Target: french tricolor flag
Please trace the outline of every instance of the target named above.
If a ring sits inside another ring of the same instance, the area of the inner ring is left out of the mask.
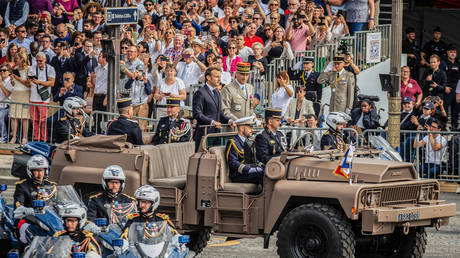
[[[338,176],[342,176],[351,181],[351,173],[353,156],[355,148],[353,144],[350,144],[341,160],[340,161],[336,168],[333,172],[333,174]]]

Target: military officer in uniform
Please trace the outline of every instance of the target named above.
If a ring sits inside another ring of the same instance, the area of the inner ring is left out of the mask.
[[[303,70],[290,70],[290,78],[293,80],[297,80],[299,85],[305,86],[305,90],[308,92],[316,92],[316,99],[308,99],[314,102],[317,101],[321,101],[322,93],[322,85],[317,82],[318,76],[319,78],[319,73],[313,70],[314,64],[314,57],[303,57]]]
[[[155,134],[152,141],[153,145],[163,144],[177,142],[186,142],[190,140],[191,134],[191,122],[187,119],[181,118],[179,114],[181,109],[180,106],[180,98],[168,98],[166,103],[168,116],[160,118],[159,122],[157,126]]]
[[[355,81],[353,73],[349,72],[344,69],[344,56],[335,56],[333,60],[334,64],[334,71],[326,72],[321,73],[318,79],[318,83],[323,84],[329,85],[331,87],[330,112],[336,112],[340,111],[343,112],[350,113],[353,107],[354,95]]]
[[[229,178],[236,183],[252,183],[262,185],[263,181],[264,171],[263,167],[257,164],[256,160],[250,160],[249,156],[253,153],[246,153],[251,149],[247,147],[249,139],[252,135],[253,131],[254,117],[247,117],[235,121],[238,129],[238,134],[227,142],[226,147],[226,158],[230,171]]]
[[[133,210],[135,206],[135,198],[121,192],[124,190],[126,178],[125,174],[123,170],[120,166],[116,165],[111,165],[104,170],[102,177],[102,186],[104,191],[91,196],[90,197],[88,203],[88,220],[92,221],[97,218],[106,218],[110,224],[114,223],[118,223],[118,221],[112,221],[116,218],[110,216],[114,214],[109,214],[109,209],[117,205],[121,204],[125,205],[124,208],[129,209],[128,204],[132,204]]]
[[[256,148],[256,154],[257,160],[265,164],[273,157],[279,156],[286,148],[286,139],[283,133],[277,130],[281,124],[281,117],[282,109],[266,108],[265,111],[265,118],[266,124],[264,130],[256,136],[255,142]]]
[[[139,126],[137,121],[131,120],[133,113],[131,98],[125,98],[117,101],[117,105],[120,116],[116,119],[112,120],[109,124],[107,128],[107,135],[120,135],[127,134],[127,141],[135,145],[143,145],[142,134]]]
[[[82,104],[83,100],[77,97],[70,97],[65,100],[63,104],[63,108],[66,114],[56,122],[54,133],[55,133],[54,138],[56,143],[61,143],[69,139],[79,138],[83,136],[88,137],[92,135],[92,134],[89,130],[85,128],[84,124],[84,120],[80,120],[80,117],[85,114],[82,108],[83,108]]]
[[[254,89],[253,85],[249,84],[248,81],[251,67],[250,63],[241,62],[237,63],[236,78],[234,81],[222,88],[222,109],[225,115],[226,116],[234,121],[237,119],[241,118],[255,115],[253,107],[251,102],[253,101]]]
[[[320,145],[322,150],[337,149],[343,151],[345,146],[345,142],[342,136],[342,130],[351,119],[350,116],[342,112],[330,112],[327,117],[326,122],[329,128],[322,136]]]

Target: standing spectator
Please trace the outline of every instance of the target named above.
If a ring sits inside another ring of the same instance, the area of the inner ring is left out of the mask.
[[[52,11],[52,7],[51,0],[29,0],[30,8],[30,14],[40,14],[46,11],[50,12]]]
[[[263,41],[260,37],[256,36],[257,28],[257,27],[255,23],[252,23],[248,25],[248,30],[246,34],[244,39],[245,41],[245,46],[250,47],[248,48],[252,47],[252,44],[256,42],[263,44]]]
[[[227,49],[228,55],[223,57],[223,70],[232,74],[236,71],[237,65],[237,63],[242,62],[242,58],[238,56],[238,49],[235,43],[231,42],[230,44],[229,42]]]
[[[331,39],[332,39],[332,35],[328,29],[328,27],[326,23],[324,22],[319,22],[317,25],[316,30],[313,36],[312,35],[312,40],[311,45],[312,49],[315,49],[316,46],[322,45],[330,43]],[[325,54],[321,54],[321,57],[325,56]]]
[[[351,121],[349,121],[348,126],[348,127],[352,126],[356,126],[358,127],[363,131],[369,129],[377,129],[379,126],[379,117],[375,109],[372,105],[372,104],[369,100],[365,99],[366,100],[362,100],[360,104],[362,106],[359,108],[355,108],[351,113]]]
[[[234,122],[226,116],[222,110],[221,97],[220,93],[216,88],[220,86],[220,69],[216,67],[211,67],[206,70],[205,75],[206,82],[204,86],[199,89],[193,96],[193,117],[197,120],[196,129],[194,137],[195,143],[195,152],[198,151],[201,143],[201,139],[205,133],[205,128],[201,125],[208,125],[215,126],[207,128],[207,133],[215,133],[221,128],[221,124],[231,123],[233,125]]]
[[[69,22],[69,18],[66,13],[64,8],[60,4],[56,2],[53,6],[53,10],[51,16],[51,23],[55,26],[57,26],[59,24],[65,24]]]
[[[305,125],[307,115],[314,114],[313,103],[309,100],[305,99],[306,89],[304,86],[298,86],[296,89],[296,98],[291,98],[286,111],[284,115],[284,119],[290,124],[294,126],[301,126]]]
[[[11,97],[11,101],[16,102],[25,103],[29,103],[30,97],[30,84],[27,78],[27,74],[28,70],[30,64],[26,55],[21,53],[19,53],[15,58],[17,65],[16,70],[12,74],[14,88]],[[29,123],[30,115],[29,106],[19,104],[17,105],[10,105],[10,111],[9,116],[11,120],[11,129],[12,137],[9,143],[15,145],[17,137],[16,138],[19,120],[21,121],[22,129],[22,138],[21,143],[22,145],[26,144],[27,140]]]
[[[46,63],[46,56],[43,52],[39,52],[36,57],[37,65],[31,66],[28,71],[28,76],[31,83],[31,88],[30,103],[33,104],[48,105],[50,101],[51,89],[54,85],[55,79],[55,72],[54,68]],[[30,111],[30,115],[33,122],[33,139],[36,141],[47,141],[46,117],[48,108],[44,106],[31,106]]]
[[[213,65],[221,70],[221,83],[220,87],[216,88],[220,91],[223,85],[226,85],[231,83],[232,79],[232,77],[230,73],[223,70],[223,60],[222,56],[216,56],[214,59],[214,63]]]
[[[274,36],[272,42],[264,48],[264,52],[269,63],[274,59],[277,58],[284,58],[290,60],[292,60],[294,57],[290,44],[285,40],[284,35],[284,29],[280,26],[279,26],[275,29],[274,34]]]
[[[73,10],[73,15],[71,21],[71,22],[74,26],[74,29],[77,31],[82,32],[83,30],[83,21],[84,23],[83,16],[82,8],[78,7]]]
[[[253,44],[252,49],[254,55],[250,55],[248,58],[248,61],[251,65],[252,74],[254,83],[255,92],[259,94],[259,96],[263,96],[265,100],[265,75],[267,70],[268,62],[266,58],[262,56],[263,52],[263,45],[257,42]]]
[[[439,26],[433,30],[433,39],[432,39],[424,44],[420,52],[420,65],[419,76],[421,76],[418,81],[422,81],[426,78],[424,76],[425,70],[430,69],[430,59],[433,54],[437,55],[441,58],[446,58],[446,53],[447,45],[442,39],[442,33]]]
[[[347,4],[346,11],[346,20],[349,28],[350,34],[353,36],[356,32],[364,30],[366,26],[370,30],[374,30],[374,13],[375,9],[374,4],[374,0],[328,0],[324,3],[335,6],[340,6],[345,3]]]
[[[180,63],[178,58],[175,63],[177,71],[178,76],[185,84],[185,88],[188,96],[190,92],[190,85],[198,84],[198,80],[205,71],[206,70],[206,66],[196,58],[191,48],[186,48],[182,53],[183,62],[182,60]],[[187,107],[190,103],[186,103]]]
[[[307,92],[315,92],[315,97],[309,100],[315,102],[320,102],[322,97],[322,86],[317,82],[318,76],[319,78],[319,73],[313,70],[314,64],[314,57],[303,57],[303,69],[295,71],[290,70],[290,76],[293,80],[297,80],[298,84],[304,86]]]
[[[23,25],[22,25],[15,28],[16,38],[8,44],[16,43],[18,48],[23,47],[25,47],[28,52],[30,52],[30,48],[29,47],[31,43],[32,42],[28,39],[27,38],[27,31],[25,26]]]
[[[245,39],[244,35],[240,34],[236,36],[236,43],[238,50],[238,56],[241,57],[244,62],[247,62],[250,55],[253,55],[253,50],[249,47],[245,45]],[[261,44],[260,42],[256,42],[252,44],[254,44],[259,43],[257,44]]]
[[[418,150],[419,147],[426,147],[423,168],[420,175],[421,178],[427,178],[434,179],[440,174],[441,170],[440,168],[442,159],[442,155],[447,145],[447,141],[441,134],[437,133],[428,133],[428,135],[424,136],[422,140],[418,140],[420,135],[418,133],[414,141],[413,148],[416,148]],[[441,131],[442,126],[440,121],[433,119],[429,127],[430,131],[438,132]],[[426,172],[426,177],[423,176]]]
[[[50,61],[56,56],[55,52],[51,49],[51,42],[52,44],[51,37],[48,35],[44,35],[42,39],[42,47],[41,52],[45,53],[47,56],[47,60],[51,60]]]
[[[330,100],[330,112],[339,112],[337,111],[345,112],[349,114],[353,106],[355,82],[354,75],[344,69],[344,56],[335,56],[333,60],[334,64],[334,68],[333,71],[321,73],[317,81],[321,84],[325,84],[330,86],[332,94]]]
[[[77,8],[79,8],[79,4],[78,4],[77,0],[55,0],[55,3],[59,3],[62,9],[67,15],[69,19],[72,19],[74,14],[74,10]]]
[[[65,72],[68,72],[73,70],[73,65],[72,67],[73,59],[70,52],[71,52],[66,44],[66,42],[57,42],[56,46],[54,51],[57,55],[52,58],[49,64],[55,69],[56,76],[55,85],[52,89],[52,95],[56,95],[58,91],[58,86],[62,85],[63,83],[62,79]]]
[[[129,78],[125,85],[125,89],[130,90],[130,97],[132,100],[133,112],[133,116],[145,118],[148,116],[148,99],[152,92],[152,87],[150,83],[147,79],[146,67],[142,64],[139,64],[136,68],[135,74],[135,78]],[[147,125],[146,121],[139,120],[139,126],[143,132],[146,130]]]
[[[83,45],[83,52],[76,54],[73,60],[73,68],[76,74],[75,77],[75,82],[79,85],[83,86],[83,91],[86,91],[87,79],[94,70],[95,67],[97,67],[97,59],[95,58],[96,52],[93,48],[93,42],[89,39],[85,39]]]
[[[290,44],[293,52],[301,51],[305,51],[308,49],[307,46],[310,42],[309,41],[310,37],[314,32],[314,28],[311,23],[311,21],[304,15],[297,15],[287,28],[286,37]]]
[[[284,25],[283,28],[287,28],[288,27],[295,16],[299,7],[299,1],[297,0],[288,0],[288,8],[283,8],[283,2],[285,3],[286,1],[280,1],[281,5],[281,8],[285,9],[285,24],[282,25]]]
[[[4,57],[6,54],[8,48],[8,44],[9,32],[8,28],[3,28],[1,29],[0,30],[0,56]]]
[[[460,63],[457,57],[457,51],[454,45],[450,44],[447,48],[447,54],[448,58],[445,62],[446,75],[447,77],[445,89],[444,100],[444,107],[446,111],[449,111],[449,106],[450,108],[451,122],[451,126],[452,130],[457,130],[458,125],[458,121],[460,109],[460,105],[456,102],[455,97],[455,89],[459,80],[460,76]]]
[[[54,40],[56,42],[54,43],[59,42],[66,41],[70,44],[72,43],[72,39],[69,32],[68,33],[68,29],[65,23],[61,23],[56,26],[56,33],[58,37]]]
[[[414,109],[414,104],[415,102],[413,98],[409,96],[407,96],[402,99],[402,110],[400,118],[400,130],[416,130],[417,128],[416,124],[413,119],[418,117],[418,109]]]
[[[415,104],[417,109],[421,107],[423,96],[421,88],[415,80],[411,78],[411,71],[409,67],[410,66],[403,66],[401,69],[401,99],[403,99],[406,97],[411,97],[412,99],[416,99],[416,104]]]
[[[4,63],[5,63],[9,64],[12,69],[14,69],[16,64],[15,65],[15,61],[14,61],[19,49],[17,44],[15,43],[10,43],[7,49],[6,55],[1,58],[0,61],[0,65]]]
[[[63,74],[63,84],[58,86],[57,94],[54,95],[53,101],[55,102],[59,102],[59,105],[63,105],[64,101],[69,97],[76,97],[83,98],[83,90],[82,86],[79,85],[74,83],[74,75],[72,72],[68,71]]]
[[[169,57],[172,62],[175,62],[179,57],[181,55],[184,48],[184,36],[180,34],[179,34],[174,37],[174,43],[173,47],[166,49],[165,53],[165,56]]]
[[[439,68],[440,64],[440,57],[434,54],[429,58],[430,64],[430,69],[425,70],[423,77],[423,85],[422,89],[424,97],[431,96],[438,96],[442,97],[445,91],[445,87],[447,79],[446,72]]]
[[[107,53],[101,52],[98,57],[98,65],[95,69],[91,76],[91,80],[94,91],[92,108],[96,111],[107,111],[107,90],[108,70]],[[100,125],[100,121],[105,121],[105,117],[98,113],[96,120],[96,132],[101,132]]]
[[[268,3],[268,12],[264,12],[267,14],[265,19],[265,23],[268,24],[269,24],[271,20],[271,16],[273,13],[277,13],[281,15],[280,21],[283,26],[285,23],[285,21],[284,10],[280,8],[280,5],[279,0],[270,0]]]
[[[6,9],[5,17],[4,22],[6,27],[13,25],[16,27],[21,26],[19,25],[24,25],[27,19],[27,17],[29,13],[29,3],[25,0],[11,0],[10,2],[9,0]]]
[[[341,14],[337,14],[333,16],[332,24],[329,28],[333,41],[341,37],[345,36],[349,34],[349,29],[346,23],[344,16]]]
[[[420,47],[417,44],[416,39],[415,41],[416,36],[415,29],[412,27],[408,27],[405,32],[406,37],[404,38],[402,46],[402,52],[403,54],[407,54],[407,66],[409,67],[412,74],[412,78],[419,79],[418,74],[418,64],[420,51]]]
[[[166,106],[166,100],[168,97],[177,98],[181,99],[181,106],[185,105],[182,101],[186,99],[186,93],[185,86],[184,82],[180,79],[176,77],[177,72],[173,64],[167,64],[165,70],[165,78],[160,80],[159,84],[154,93],[154,97],[157,101],[157,112],[156,117],[159,118],[167,115]]]
[[[225,115],[234,121],[241,118],[250,116],[255,114],[251,104],[254,93],[254,86],[248,83],[250,71],[250,63],[239,62],[237,65],[236,74],[236,79],[231,83],[222,88],[222,109]]]
[[[219,18],[219,19],[224,17],[225,15],[223,11],[223,10],[218,7],[218,1],[216,0],[207,0],[207,6],[211,8],[212,12],[212,14]]]
[[[11,73],[11,69],[8,64],[2,64],[0,67],[0,78],[1,76],[0,85],[0,143],[6,143],[8,140],[8,133],[6,121],[5,117],[6,118],[9,112],[8,104],[1,102],[10,100],[10,96],[13,90],[13,86],[11,84],[11,79],[10,75]]]
[[[272,107],[277,108],[278,108],[282,111],[281,113],[281,117],[283,117],[287,109],[290,99],[294,94],[294,92],[293,88],[289,83],[289,76],[286,71],[281,71],[276,75],[275,88],[275,89],[272,95]]]

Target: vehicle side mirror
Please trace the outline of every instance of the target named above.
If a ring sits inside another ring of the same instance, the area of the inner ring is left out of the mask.
[[[33,208],[42,208],[46,205],[45,204],[43,200],[33,200]]]
[[[180,235],[178,239],[179,243],[180,244],[185,244],[190,242],[190,236],[188,235],[182,235],[181,237]]]

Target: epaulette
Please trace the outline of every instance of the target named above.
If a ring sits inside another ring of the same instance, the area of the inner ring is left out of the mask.
[[[91,238],[93,235],[94,234],[86,230],[82,230],[82,233],[86,236],[84,237]]]
[[[160,213],[156,213],[156,216],[166,221],[169,220],[170,220],[168,215],[166,214]]]
[[[102,193],[98,193],[90,196],[89,199],[91,199],[99,196],[103,193],[101,192]]]
[[[45,181],[51,184],[56,185],[58,184],[52,181],[50,181],[46,179],[43,181]]]
[[[175,226],[167,214],[157,213],[156,212],[156,216],[162,219],[167,222],[170,226],[171,230],[174,236],[177,232],[175,229]]]
[[[57,237],[58,237],[66,233],[67,231],[66,230],[62,230],[62,231],[57,232],[52,236]]]
[[[126,218],[130,220],[134,219],[135,218],[140,216],[140,214],[138,213],[133,213],[126,216]]]
[[[126,194],[122,193],[122,195],[129,198],[133,200],[137,200],[135,198]]]
[[[62,118],[61,116],[60,121],[64,121],[68,118],[65,116],[63,117]]]
[[[28,179],[25,179],[15,182],[15,184],[20,184],[26,181]]]
[[[330,133],[329,130],[325,132],[324,135],[328,135]]]

